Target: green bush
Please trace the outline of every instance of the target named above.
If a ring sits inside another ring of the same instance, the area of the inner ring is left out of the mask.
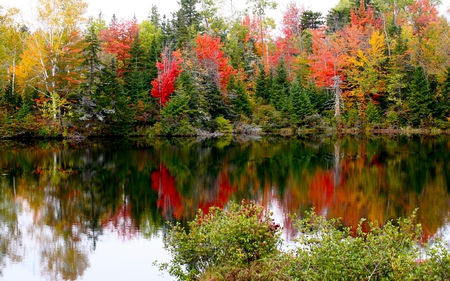
[[[211,208],[208,214],[203,214],[200,210],[194,220],[188,223],[187,230],[179,224],[174,225],[170,230],[165,238],[165,244],[172,257],[171,263],[162,266],[168,269],[170,274],[182,280],[198,280],[203,275],[212,270],[218,274],[225,268],[246,268],[252,263],[273,255],[281,241],[279,228],[270,217],[269,213],[265,212],[263,208],[252,203],[244,203],[240,205],[232,204],[228,210],[222,210],[218,208]]]
[[[386,116],[386,122],[388,126],[392,126],[395,127],[399,125],[399,116],[396,111],[389,111]]]
[[[191,124],[187,118],[182,118],[180,119],[167,117],[169,118],[165,118],[159,122],[155,123],[155,124],[152,128],[148,130],[148,134],[150,137],[159,136],[192,136],[196,135],[195,129]]]
[[[230,121],[221,116],[215,118],[215,120],[217,124],[217,130],[222,133],[232,133],[233,129]]]
[[[383,225],[375,222],[361,221],[355,230],[344,226],[339,219],[327,219],[310,211],[303,219],[294,219],[298,234],[295,240],[295,249],[280,251],[279,246],[282,242],[279,229],[267,213],[259,206],[245,203],[239,206],[234,204],[227,210],[212,208],[208,214],[199,213],[193,221],[189,222],[186,229],[179,224],[172,227],[165,238],[165,244],[172,257],[171,263],[162,265],[161,269],[168,269],[169,273],[181,280],[236,280],[240,281],[287,280],[317,281],[324,280],[450,280],[450,253],[446,246],[438,242],[420,247],[421,226],[414,223],[415,214],[409,218],[390,221]]]
[[[306,218],[298,221],[297,226],[300,233],[296,241],[298,246],[295,252],[296,257],[290,266],[299,270],[292,276],[301,280],[406,280],[403,272],[412,272],[413,268],[417,265],[415,261],[419,258],[419,248],[415,246],[420,235],[420,226],[413,224],[411,219],[399,219],[396,225],[389,221],[383,227],[376,223],[368,223],[370,232],[363,232],[362,227],[366,222],[362,220],[355,231],[343,226],[338,219],[326,219],[311,212]]]

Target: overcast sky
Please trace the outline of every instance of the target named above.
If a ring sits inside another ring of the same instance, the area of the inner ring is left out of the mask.
[[[179,8],[177,0],[85,0],[88,4],[88,14],[92,16],[97,16],[101,10],[107,23],[108,23],[114,13],[118,18],[131,19],[135,14],[139,22],[141,21],[149,15],[152,5],[156,5],[161,15],[165,14],[168,16]],[[281,14],[285,9],[288,3],[295,2],[311,10],[320,12],[325,16],[329,10],[337,4],[340,0],[275,0],[278,4],[277,10],[270,15],[276,19],[278,25],[281,18]],[[33,12],[33,8],[36,4],[37,0],[0,0],[0,5],[7,6],[14,6],[18,7],[23,11],[23,15],[25,19],[32,16]],[[440,8],[441,13],[444,13],[450,7],[450,0],[442,0],[443,3]],[[241,5],[245,4],[245,0],[233,0],[233,2]]]

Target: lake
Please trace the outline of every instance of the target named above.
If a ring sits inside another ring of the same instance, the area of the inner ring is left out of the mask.
[[[105,141],[92,140],[83,143],[57,142],[44,142],[22,143],[7,141],[0,142],[0,280],[173,280],[166,272],[163,276],[152,263],[156,260],[167,262],[170,258],[163,248],[162,238],[168,229],[166,222],[186,222],[194,217],[198,209],[206,211],[212,206],[226,207],[230,201],[253,200],[273,211],[275,220],[283,226],[283,237],[288,241],[297,234],[288,214],[301,214],[314,208],[315,212],[328,217],[340,217],[345,225],[355,227],[361,218],[383,223],[388,220],[411,215],[418,207],[417,218],[422,225],[424,241],[440,237],[450,241],[450,138],[445,136],[432,137],[420,136],[321,138],[289,139],[266,137],[244,138],[227,136],[219,139],[200,140],[192,139],[160,139],[149,141]]]

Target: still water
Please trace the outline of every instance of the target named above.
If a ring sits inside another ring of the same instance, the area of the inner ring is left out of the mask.
[[[296,139],[258,138],[251,140],[237,140],[230,137],[204,141],[188,139],[158,140],[149,143],[133,142],[104,143],[95,141],[78,144],[63,142],[43,142],[28,144],[0,142],[0,280],[173,280],[166,274],[162,275],[152,263],[156,260],[168,261],[169,257],[163,248],[162,238],[167,229],[165,221],[179,221],[184,223],[193,218],[198,209],[207,210],[211,206],[225,207],[229,201],[253,200],[273,211],[276,221],[284,226],[284,237],[287,241],[296,234],[288,215],[293,213],[300,214],[314,207],[316,212],[328,217],[340,217],[347,226],[355,226],[362,217],[380,222],[410,215],[418,207],[418,221],[423,225],[423,240],[450,237],[450,137],[405,137],[390,137],[327,139]]]

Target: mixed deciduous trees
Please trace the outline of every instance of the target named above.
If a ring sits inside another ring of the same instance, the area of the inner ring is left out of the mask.
[[[218,128],[215,119],[221,117],[233,122],[244,122],[269,129],[304,124],[290,121],[296,119],[300,95],[291,95],[306,91],[312,107],[308,114],[316,113],[330,126],[343,115],[343,126],[365,125],[430,127],[449,128],[447,73],[450,57],[450,25],[448,20],[437,13],[437,1],[425,0],[377,1],[341,1],[325,16],[292,3],[286,6],[280,31],[273,33],[274,21],[268,17],[268,12],[276,7],[275,1],[247,0],[247,9],[237,13],[233,1],[207,0],[179,0],[180,9],[170,17],[162,17],[154,6],[148,18],[142,21],[113,18],[109,24],[99,17],[88,22],[85,17],[87,4],[81,0],[39,0],[37,7],[39,18],[33,23],[20,22],[16,16],[20,11],[16,9],[0,10],[0,118],[5,136],[28,133],[46,136],[72,132],[108,134],[120,124],[122,133],[143,126],[153,126],[170,115],[170,120],[182,120],[194,128],[212,131]],[[181,102],[183,110],[160,110],[175,96],[174,106]],[[431,105],[425,109],[415,106],[423,97]],[[418,90],[419,80],[426,84],[424,91]],[[299,110],[303,112],[308,103],[303,102]],[[418,76],[417,69],[422,69],[423,75]],[[224,11],[230,7],[230,16]]]

